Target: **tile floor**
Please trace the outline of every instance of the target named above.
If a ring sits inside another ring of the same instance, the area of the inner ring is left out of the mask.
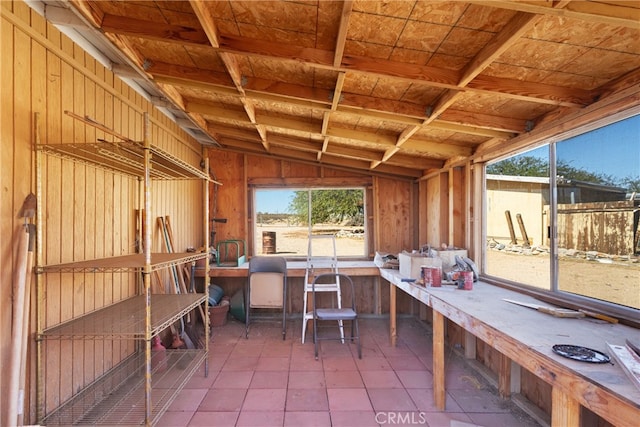
[[[209,357],[209,375],[205,378],[202,370],[196,373],[159,422],[159,426],[345,426],[349,427],[415,425],[434,427],[468,427],[472,426],[501,427],[532,427],[540,425],[510,402],[499,398],[494,388],[465,364],[464,360],[454,353],[448,354],[446,381],[447,390],[446,411],[438,411],[433,404],[431,329],[413,318],[398,319],[398,346],[390,347],[388,332],[388,318],[365,318],[360,321],[362,344],[362,359],[358,359],[355,344],[321,340],[320,360],[315,360],[312,336],[308,334],[305,345],[301,343],[301,321],[287,321],[287,340],[282,340],[280,324],[274,320],[262,319],[252,322],[249,338],[245,340],[243,323],[231,319],[223,326],[214,328]]]

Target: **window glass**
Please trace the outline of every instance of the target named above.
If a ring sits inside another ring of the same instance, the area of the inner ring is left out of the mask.
[[[275,254],[288,257],[307,257],[308,239],[309,234],[334,234],[336,238],[336,252],[339,257],[366,257],[366,239],[364,215],[365,209],[364,188],[342,188],[320,189],[301,188],[299,189],[256,189],[255,194],[254,251],[256,255]]]
[[[564,291],[640,309],[640,265],[634,261],[640,251],[639,243],[638,218],[639,199],[636,195],[640,190],[640,116],[636,116],[560,142],[556,143],[558,204],[557,211],[558,231],[557,236],[558,258],[558,289]]]
[[[489,164],[486,169],[486,211],[485,220],[487,248],[485,255],[485,274],[540,288],[550,289],[550,249],[547,228],[550,224],[549,214],[550,194],[548,145]]]

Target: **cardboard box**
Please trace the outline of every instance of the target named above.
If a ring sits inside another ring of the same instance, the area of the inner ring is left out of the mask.
[[[439,258],[427,257],[422,254],[415,254],[403,252],[399,254],[399,272],[402,278],[421,279],[421,266],[442,267],[442,260]]]
[[[455,265],[455,256],[465,257],[469,256],[467,250],[461,249],[457,250],[443,250],[437,251],[437,255],[442,261],[442,269],[449,269]]]

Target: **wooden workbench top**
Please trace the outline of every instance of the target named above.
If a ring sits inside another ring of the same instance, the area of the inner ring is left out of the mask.
[[[338,261],[338,270],[342,273],[352,276],[380,276],[380,270],[373,261]],[[210,268],[210,277],[248,277],[249,262],[246,262],[241,265],[236,267],[218,266],[214,264]],[[306,269],[306,261],[287,261],[287,273],[288,277],[304,277]],[[204,274],[203,269],[196,269],[196,276],[201,278]]]
[[[626,338],[640,342],[640,330],[625,325],[609,323],[589,317],[579,318],[559,318],[528,308],[505,302],[503,298],[542,305],[549,305],[529,296],[507,289],[477,281],[471,291],[458,290],[456,286],[446,285],[440,288],[428,288],[414,283],[402,282],[398,271],[381,270],[381,277],[424,303],[484,341],[520,365],[568,395],[573,396],[584,406],[588,407],[618,425],[626,425],[640,416],[640,391],[616,363],[606,343],[624,345]],[[611,356],[611,363],[597,364],[573,360],[555,354],[551,348],[556,344],[567,344],[581,346],[600,351]]]

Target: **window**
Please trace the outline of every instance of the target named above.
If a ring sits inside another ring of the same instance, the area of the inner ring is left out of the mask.
[[[336,234],[336,252],[339,257],[361,258],[366,256],[365,203],[365,188],[318,188],[278,189],[260,188],[254,190],[254,255],[277,254],[288,257],[306,257],[308,246],[308,235],[313,234]]]
[[[583,298],[640,310],[640,233],[638,224],[640,215],[640,143],[640,116],[634,116],[598,128],[564,137],[531,151],[522,153],[488,164],[486,168],[485,183],[486,194],[485,215],[486,243],[484,271],[487,275],[572,298]]]

